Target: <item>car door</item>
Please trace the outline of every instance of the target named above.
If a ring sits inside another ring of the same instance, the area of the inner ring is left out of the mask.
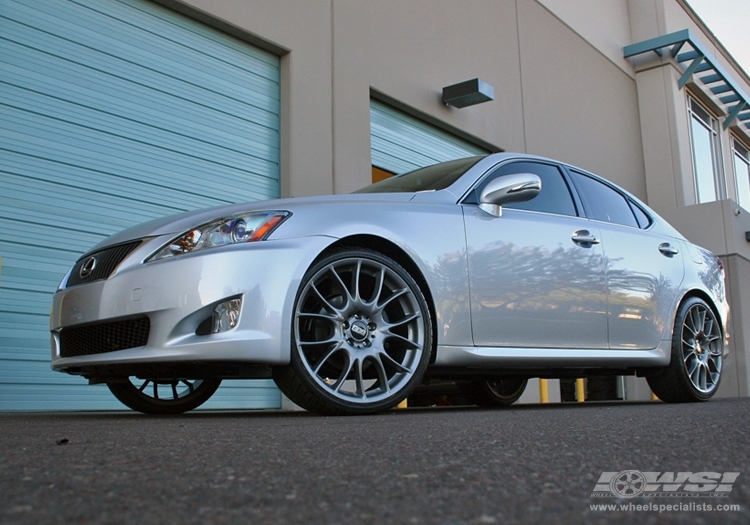
[[[490,347],[576,348],[607,348],[606,289],[604,261],[597,228],[591,221],[577,216],[578,207],[562,170],[553,163],[520,161],[503,165],[484,178],[463,202],[467,243],[473,337],[475,346]],[[501,216],[491,215],[477,206],[483,186],[496,178],[519,173],[533,173],[541,178],[542,188],[538,196],[530,201],[503,206]]]
[[[602,181],[583,173],[571,170],[570,175],[581,196],[588,217],[598,222],[606,268],[608,296],[608,324],[610,349],[653,349],[659,344],[666,328],[671,328],[671,309],[684,273],[680,241],[651,230],[651,218],[641,207],[618,190]]]

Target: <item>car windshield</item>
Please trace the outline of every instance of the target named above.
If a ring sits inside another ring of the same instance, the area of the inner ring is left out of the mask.
[[[480,156],[450,161],[433,165],[389,178],[377,183],[358,190],[353,193],[391,193],[414,192],[445,189],[461,177],[467,170],[484,157]]]

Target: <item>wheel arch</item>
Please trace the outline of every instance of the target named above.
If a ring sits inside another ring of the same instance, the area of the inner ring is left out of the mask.
[[[710,295],[704,291],[696,288],[686,291],[677,303],[672,320],[672,329],[674,326],[677,314],[684,303],[688,300],[695,297],[704,301],[709,307],[718,320],[720,320],[719,327],[722,333],[722,338],[726,338],[725,327],[726,320]]]
[[[342,238],[325,248],[309,266],[313,265],[321,259],[336,251],[347,249],[365,248],[374,250],[394,260],[406,270],[418,284],[430,311],[432,330],[433,334],[430,360],[430,364],[434,363],[436,357],[437,339],[437,321],[434,300],[426,278],[418,265],[409,254],[396,244],[384,238],[375,235],[359,234]]]
[[[720,314],[721,309],[710,295],[703,290],[696,288],[687,290],[677,303],[677,307],[672,326],[672,339],[670,347],[670,363],[658,373],[646,376],[649,386],[654,394],[663,401],[673,403],[705,401],[711,398],[718,390],[722,375],[722,360],[726,356],[727,348],[725,320]],[[687,326],[687,316],[692,308],[700,304],[708,308],[716,319],[721,340],[722,351],[718,354],[711,352],[710,348],[704,347],[706,323],[705,318],[699,320],[700,327],[695,325],[695,321],[691,322],[694,337],[683,338],[684,326]]]

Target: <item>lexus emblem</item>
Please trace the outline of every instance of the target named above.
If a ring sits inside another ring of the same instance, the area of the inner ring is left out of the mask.
[[[81,279],[84,279],[91,275],[97,265],[97,259],[93,256],[89,256],[84,262],[81,267],[79,271],[79,275]]]

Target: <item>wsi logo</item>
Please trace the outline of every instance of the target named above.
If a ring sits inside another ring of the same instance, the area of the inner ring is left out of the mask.
[[[618,472],[603,472],[593,490],[591,497],[610,497],[631,498],[639,496],[650,497],[691,497],[708,496],[719,497],[726,496],[731,492],[733,484],[741,473],[737,472],[643,472],[636,470],[627,470]]]

